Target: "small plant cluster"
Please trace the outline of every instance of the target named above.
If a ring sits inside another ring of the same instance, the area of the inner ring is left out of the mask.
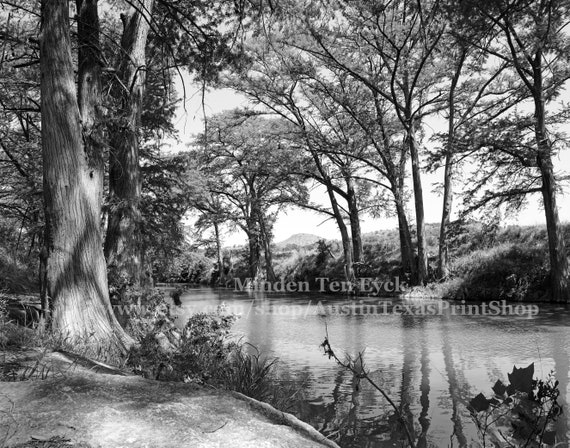
[[[511,447],[524,448],[539,448],[555,446],[556,442],[555,437],[556,433],[554,423],[562,413],[562,407],[558,402],[559,393],[558,384],[551,371],[546,380],[533,379],[534,371],[534,362],[525,368],[518,368],[514,367],[512,373],[508,374],[509,385],[505,385],[499,379],[492,388],[495,395],[491,398],[487,398],[481,393],[471,400],[469,404],[469,409],[478,429],[483,448],[487,446],[501,448]]]
[[[564,410],[558,402],[560,392],[558,388],[559,382],[555,380],[553,372],[549,374],[546,380],[534,379],[534,362],[525,368],[515,368],[508,376],[509,384],[505,385],[499,379],[492,388],[494,395],[491,399],[481,393],[470,401],[468,408],[478,429],[480,441],[479,446],[483,448],[545,448],[557,446],[555,422]],[[413,430],[401,413],[401,409],[371,377],[366,369],[362,352],[355,357],[346,356],[345,360],[341,360],[332,348],[327,332],[326,338],[321,345],[325,355],[334,360],[337,364],[353,374],[358,386],[361,380],[365,380],[382,395],[392,408],[402,428],[406,441],[401,446],[418,447]]]
[[[21,360],[10,360],[5,352],[0,357],[0,382],[15,382],[35,380],[44,380],[54,375],[48,363],[44,363],[45,352],[40,352],[35,360],[36,361],[25,362],[21,362]]]
[[[40,337],[38,337],[38,333],[29,328],[17,324],[12,320],[8,314],[7,305],[7,299],[0,294],[0,350],[6,350],[12,348],[33,347],[38,346],[42,342]]]
[[[287,404],[287,398],[296,393],[279,386],[273,374],[276,360],[263,357],[255,347],[234,338],[231,333],[231,328],[237,317],[225,313],[220,309],[215,313],[199,313],[192,316],[176,338],[169,338],[167,343],[164,338],[165,324],[160,324],[161,318],[156,321],[158,325],[139,338],[139,344],[130,351],[127,364],[137,373],[149,378],[160,380],[193,383],[234,390],[256,399],[269,402],[283,409]]]
[[[180,332],[175,323],[176,317],[172,312],[171,306],[162,292],[158,290],[151,290],[127,289],[122,298],[120,304],[116,305],[117,316],[129,334],[138,340],[151,334],[163,339],[165,338],[171,343],[175,343],[179,338]]]

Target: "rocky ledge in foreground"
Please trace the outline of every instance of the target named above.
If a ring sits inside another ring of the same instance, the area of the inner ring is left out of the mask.
[[[170,383],[147,380],[140,377],[114,374],[110,369],[98,369],[59,353],[53,353],[42,357],[43,366],[49,365],[50,373],[48,379],[18,382],[0,382],[0,446],[41,447],[138,447],[189,447],[276,448],[338,447],[308,425],[267,405],[238,394],[222,391],[217,391],[182,383]]]

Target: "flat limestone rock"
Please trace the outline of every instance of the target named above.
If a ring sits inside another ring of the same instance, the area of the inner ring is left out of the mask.
[[[219,448],[265,448],[300,448],[336,446],[313,429],[290,415],[279,412],[269,406],[243,396],[224,391],[217,391],[187,384],[152,381],[139,377],[104,373],[76,364],[66,370],[61,366],[65,364],[60,354],[52,354],[54,363],[59,362],[61,373],[43,380],[15,382],[0,382],[0,446],[39,447],[146,448],[166,447]]]

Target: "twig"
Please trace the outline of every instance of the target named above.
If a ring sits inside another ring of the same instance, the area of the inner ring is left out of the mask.
[[[219,427],[213,430],[209,431],[201,431],[204,433],[213,433],[221,429],[227,425],[228,421],[225,422]]]
[[[362,352],[359,352],[358,359],[361,367],[357,371],[349,357],[348,362],[343,362],[337,357],[330,344],[329,340],[328,329],[325,322],[326,336],[324,342],[320,345],[323,347],[325,354],[332,358],[342,367],[348,370],[354,374],[356,378],[361,379],[363,378],[369,382],[386,400],[394,410],[405,431],[409,443],[411,448],[416,448],[415,442],[404,417],[392,399],[372,380],[364,369],[364,362],[362,356]]]

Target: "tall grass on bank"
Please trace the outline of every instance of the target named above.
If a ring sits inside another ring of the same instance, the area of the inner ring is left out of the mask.
[[[425,296],[452,299],[535,301],[548,300],[549,288],[548,252],[546,229],[541,226],[510,226],[501,228],[496,225],[487,225],[477,222],[453,223],[450,229],[449,248],[449,276],[443,280],[436,277],[439,224],[426,225],[426,237],[429,262],[430,281],[428,286],[409,288],[407,294],[411,296]],[[275,272],[286,281],[307,281],[314,286],[316,277],[327,277],[331,280],[344,280],[342,251],[338,241],[320,241],[315,246],[275,253]],[[397,231],[387,230],[363,235],[364,255],[363,263],[358,267],[359,277],[370,277],[380,281],[388,281],[399,275],[402,282],[407,280],[406,273],[401,272],[399,241]],[[570,248],[570,226],[564,225],[564,234],[566,242]]]

